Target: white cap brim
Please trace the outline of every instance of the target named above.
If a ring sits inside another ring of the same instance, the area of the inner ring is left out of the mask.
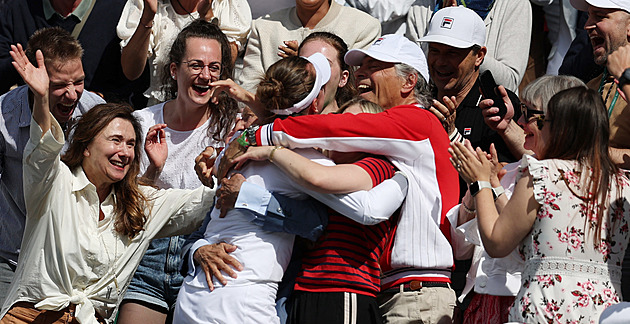
[[[402,63],[399,59],[395,57],[382,52],[359,49],[353,49],[348,51],[344,58],[345,62],[350,65],[355,66],[360,66],[365,56],[368,56],[379,61],[391,63]]]
[[[324,55],[320,53],[315,53],[308,57],[304,57],[313,65],[316,71],[316,79],[320,79],[316,81],[316,86],[320,87],[324,85],[330,80],[331,74],[331,70],[330,63]]]
[[[578,10],[583,11],[588,11],[590,5],[597,8],[610,9],[616,9],[628,11],[630,10],[630,8],[624,8],[618,4],[616,4],[609,0],[570,0],[571,5]]]
[[[374,51],[359,49],[353,49],[348,51],[344,57],[344,61],[348,64],[352,66],[360,66],[366,55],[376,60],[389,63],[403,63],[411,66],[428,82],[429,78],[428,69],[423,69],[416,64],[412,64],[407,62],[401,62],[401,60],[391,55],[378,51]],[[420,55],[424,56],[422,52],[420,52]]]
[[[426,36],[418,40],[421,42],[431,42],[443,44],[454,47],[459,48],[469,48],[477,44],[469,42],[454,38],[443,35],[429,35],[431,36]]]

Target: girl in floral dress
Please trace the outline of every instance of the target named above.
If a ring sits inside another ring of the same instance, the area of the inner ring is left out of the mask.
[[[541,132],[543,148],[540,160],[530,156],[523,157],[512,198],[499,213],[494,206],[492,191],[483,184],[490,178],[492,164],[479,148],[474,153],[460,144],[454,144],[451,151],[453,164],[470,184],[477,182],[479,190],[475,196],[480,234],[488,254],[493,257],[503,257],[517,247],[526,263],[522,275],[522,285],[510,313],[510,321],[533,323],[597,323],[600,313],[607,307],[620,301],[621,264],[628,241],[628,222],[630,218],[630,181],[613,163],[608,154],[608,121],[604,105],[596,92],[580,87],[562,91],[550,100],[547,115],[539,114],[535,121]]]

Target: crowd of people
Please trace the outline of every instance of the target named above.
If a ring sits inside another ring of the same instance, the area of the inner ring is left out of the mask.
[[[118,323],[122,324],[211,323],[624,323],[630,315],[630,173],[630,2],[626,0],[339,0],[253,1],[235,0],[0,0],[0,323]],[[537,31],[543,24],[548,30],[547,44]]]

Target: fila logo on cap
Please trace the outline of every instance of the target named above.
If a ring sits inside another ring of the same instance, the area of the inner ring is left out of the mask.
[[[444,17],[440,26],[442,28],[451,29],[454,21],[454,19],[449,17]]]
[[[383,40],[382,36],[381,38],[379,38],[372,44],[375,45],[379,45]]]

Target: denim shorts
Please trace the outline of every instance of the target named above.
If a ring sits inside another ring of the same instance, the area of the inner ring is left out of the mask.
[[[123,302],[131,302],[138,301],[155,306],[156,310],[161,309],[163,313],[167,313],[175,304],[177,296],[183,280],[179,270],[180,265],[182,261],[181,256],[181,250],[186,240],[186,236],[176,236],[169,238],[162,238],[153,240],[149,247],[136,271],[125,295]]]

